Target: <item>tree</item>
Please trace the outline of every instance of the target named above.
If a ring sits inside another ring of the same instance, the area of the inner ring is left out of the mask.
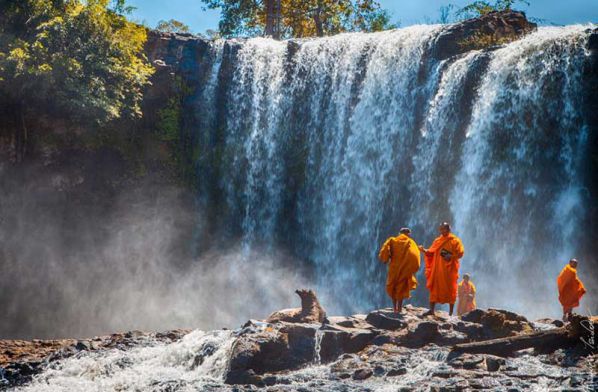
[[[167,20],[169,21],[163,20],[159,21],[155,28],[157,31],[173,33],[189,33],[190,29],[188,25],[184,24],[184,23],[174,19]]]
[[[142,91],[154,69],[143,55],[143,46],[146,40],[146,29],[128,21],[122,13],[130,11],[123,1],[95,0],[35,0],[9,1],[1,0],[0,5],[0,98],[15,116],[13,123],[16,159],[21,160],[25,154],[32,131],[41,117],[68,119],[73,122],[102,124],[121,117],[141,117]]]
[[[390,15],[380,7],[379,2],[375,0],[202,0],[209,9],[221,9],[221,17],[219,28],[222,35],[226,37],[242,35],[254,36],[259,35],[271,36],[278,38],[321,36],[350,31],[378,31],[394,27],[390,22]]]
[[[514,5],[518,3],[527,5],[531,4],[526,0],[496,0],[493,4],[486,1],[476,1],[458,10],[456,14],[458,18],[465,19],[482,16],[487,14],[491,12],[511,10]]]

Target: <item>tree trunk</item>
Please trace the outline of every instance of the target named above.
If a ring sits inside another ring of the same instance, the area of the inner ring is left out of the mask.
[[[318,1],[318,5],[316,10],[314,12],[313,17],[316,30],[316,33],[318,37],[323,37],[324,35],[323,23],[321,14],[323,9],[322,5],[320,1]]]
[[[452,352],[478,354],[489,354],[506,357],[511,356],[516,352],[524,349],[533,348],[543,352],[551,352],[558,349],[570,347],[580,344],[584,344],[589,349],[596,350],[596,343],[593,337],[593,332],[598,324],[598,319],[585,317],[576,315],[567,326],[551,330],[515,336],[476,342],[460,344],[455,345],[452,349]]]
[[[266,22],[265,30],[264,35],[271,37],[275,39],[280,39],[280,30],[281,8],[280,0],[265,0]]]
[[[460,344],[453,347],[452,351],[456,352],[476,354],[490,354],[505,357],[511,356],[517,351],[529,348],[540,348],[552,351],[577,343],[577,339],[571,339],[569,332],[566,328],[558,328],[558,329],[511,337],[502,338],[476,342]]]

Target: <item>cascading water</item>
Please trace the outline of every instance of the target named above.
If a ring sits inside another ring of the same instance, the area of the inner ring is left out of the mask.
[[[439,221],[449,220],[467,248],[461,268],[473,273],[481,306],[502,306],[530,314],[529,303],[512,298],[535,300],[535,314],[558,311],[553,282],[560,266],[579,249],[578,233],[587,200],[579,172],[586,153],[587,127],[583,121],[581,97],[583,65],[587,57],[585,27],[545,28],[492,52],[474,51],[438,62],[431,53],[443,26],[417,26],[374,34],[345,34],[323,39],[281,42],[258,38],[241,41],[215,42],[209,55],[212,66],[198,112],[206,114],[197,131],[201,199],[217,218],[219,229],[243,241],[246,246],[284,247],[313,266],[323,303],[342,313],[384,304],[383,269],[374,259],[381,241],[409,223],[418,242],[429,245]]]
[[[30,383],[17,390],[26,391],[116,391],[165,391],[169,390],[186,391],[203,390],[212,383],[221,383],[228,361],[228,357],[234,340],[232,331],[217,331],[213,332],[193,331],[178,342],[169,344],[148,341],[128,350],[115,349],[94,353],[82,352],[76,356],[50,364],[47,368]]]

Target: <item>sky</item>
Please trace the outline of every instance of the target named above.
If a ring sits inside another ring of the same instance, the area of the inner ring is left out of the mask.
[[[204,10],[204,6],[201,0],[129,0],[128,3],[136,8],[131,17],[137,21],[153,27],[161,20],[176,19],[190,26],[191,30],[196,33],[203,33],[209,29],[216,30],[218,26],[219,10]],[[528,16],[541,19],[548,23],[560,25],[583,23],[598,23],[598,0],[529,0],[531,5],[521,4],[515,8],[525,11]],[[379,0],[380,4],[391,13],[393,22],[399,22],[402,27],[422,23],[432,23],[438,20],[440,7],[449,4],[461,6],[472,2],[474,0]]]

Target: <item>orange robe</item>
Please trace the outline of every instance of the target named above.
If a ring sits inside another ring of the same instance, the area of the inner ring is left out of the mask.
[[[450,232],[447,236],[440,236],[436,238],[431,246],[425,254],[425,273],[427,281],[427,286],[430,292],[430,302],[454,304],[457,298],[457,289],[458,273],[460,264],[459,259],[464,255],[464,249],[461,240]],[[441,255],[442,248],[452,253],[451,259],[447,262]]]
[[[559,300],[566,312],[571,311],[573,307],[578,307],[580,299],[586,292],[584,285],[577,276],[577,271],[569,264],[567,264],[560,273],[557,279],[557,282],[559,294]]]
[[[476,291],[475,285],[470,281],[466,283],[464,280],[459,283],[458,288],[458,302],[457,313],[459,316],[466,313],[476,309],[475,295]]]
[[[386,290],[389,296],[395,301],[403,299],[410,298],[410,291],[417,287],[417,281],[414,275],[416,274],[420,267],[420,252],[416,243],[413,239],[404,234],[394,237],[390,237],[383,245],[378,256],[381,261],[385,263],[389,262],[386,286]]]

